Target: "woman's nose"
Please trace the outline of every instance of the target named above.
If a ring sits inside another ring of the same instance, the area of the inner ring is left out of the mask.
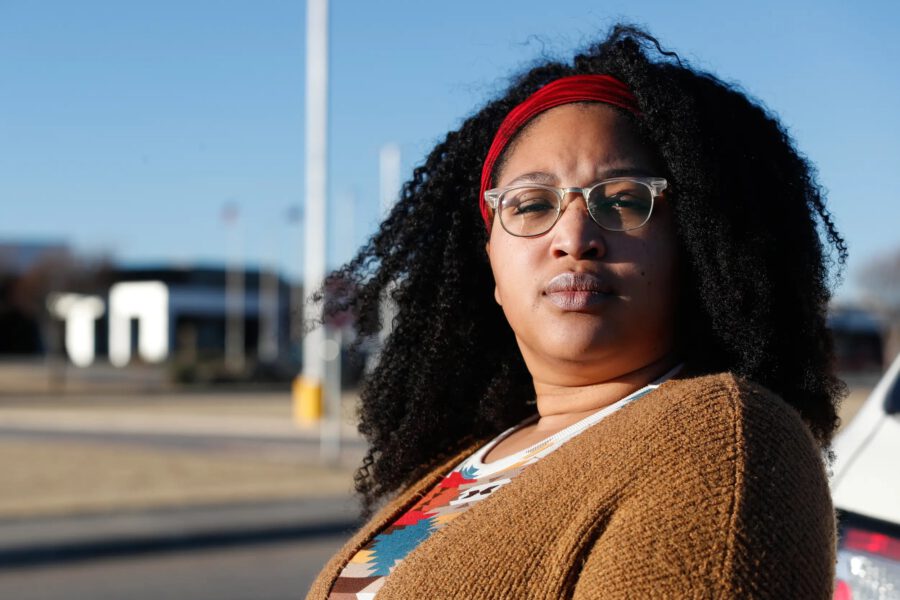
[[[592,218],[588,212],[584,197],[580,195],[572,198],[551,231],[553,238],[551,249],[554,255],[558,257],[568,255],[578,259],[596,259],[602,257],[605,253],[606,249],[604,237],[604,231]]]

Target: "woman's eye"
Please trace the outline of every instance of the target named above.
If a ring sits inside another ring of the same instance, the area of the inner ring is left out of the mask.
[[[627,193],[620,193],[604,198],[602,202],[604,207],[617,210],[625,210],[634,209],[646,203],[643,199]]]
[[[550,210],[554,210],[550,203],[545,200],[538,199],[536,200],[527,200],[517,203],[515,206],[517,214],[542,212]]]
[[[634,203],[636,199],[630,194],[617,194],[607,198],[607,201],[613,204],[625,206],[630,205]]]
[[[555,205],[552,200],[547,194],[540,191],[526,191],[508,199],[507,206],[514,211],[514,214],[542,213],[555,210]]]

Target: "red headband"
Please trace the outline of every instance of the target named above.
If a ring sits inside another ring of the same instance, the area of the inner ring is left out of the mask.
[[[482,170],[479,206],[489,232],[491,222],[484,194],[491,184],[492,173],[495,163],[514,135],[534,117],[540,113],[554,107],[565,104],[586,101],[595,101],[613,105],[628,110],[636,115],[640,114],[636,99],[624,83],[608,75],[576,75],[558,79],[542,87],[509,112],[501,124],[494,138]]]

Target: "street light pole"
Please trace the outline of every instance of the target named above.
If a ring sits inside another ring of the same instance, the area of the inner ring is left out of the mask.
[[[386,218],[393,207],[399,199],[401,186],[400,179],[400,149],[395,143],[382,145],[379,154],[380,208],[382,219]],[[393,286],[389,286],[381,301],[380,317],[382,322],[379,340],[383,347],[392,329],[392,322],[397,310],[390,297]]]
[[[326,202],[327,146],[328,39],[328,0],[307,0],[306,170],[305,235],[304,269],[306,294],[321,287],[325,277],[326,267]],[[316,422],[321,417],[325,362],[323,347],[325,340],[324,326],[308,327],[304,337],[302,374],[294,381],[294,418],[301,423]],[[318,303],[307,307],[312,322],[321,320],[323,306]]]
[[[288,338],[287,344],[289,360],[292,364],[301,352],[300,348],[303,342],[303,317],[304,313],[303,300],[304,294],[302,273],[298,273],[295,279],[291,278],[288,302],[289,307]],[[297,205],[290,205],[285,214],[288,227],[288,237],[290,241],[288,253],[292,256],[295,249],[298,262],[302,264],[305,250],[304,219],[302,206]]]
[[[242,262],[243,258],[241,234],[239,220],[239,210],[236,204],[229,202],[223,209],[223,219],[229,232],[229,258],[226,270],[226,319],[225,342],[225,364],[228,371],[233,375],[241,375],[245,366],[244,341],[245,331],[244,323],[245,315],[245,276]]]
[[[379,151],[379,173],[380,201],[381,219],[385,218],[392,207],[399,200],[400,184],[400,147],[393,142],[382,146]]]
[[[279,310],[280,278],[277,257],[277,250],[274,250],[268,264],[261,267],[259,272],[258,307],[258,360],[265,365],[275,364],[279,358],[279,325],[278,320]]]

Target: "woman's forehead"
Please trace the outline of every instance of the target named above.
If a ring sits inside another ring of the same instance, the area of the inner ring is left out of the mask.
[[[510,185],[523,181],[558,185],[560,177],[571,176],[578,172],[579,177],[605,178],[628,175],[653,175],[652,154],[642,141],[630,119],[607,105],[595,103],[558,106],[543,113],[523,129],[504,154],[494,182],[501,186]]]

